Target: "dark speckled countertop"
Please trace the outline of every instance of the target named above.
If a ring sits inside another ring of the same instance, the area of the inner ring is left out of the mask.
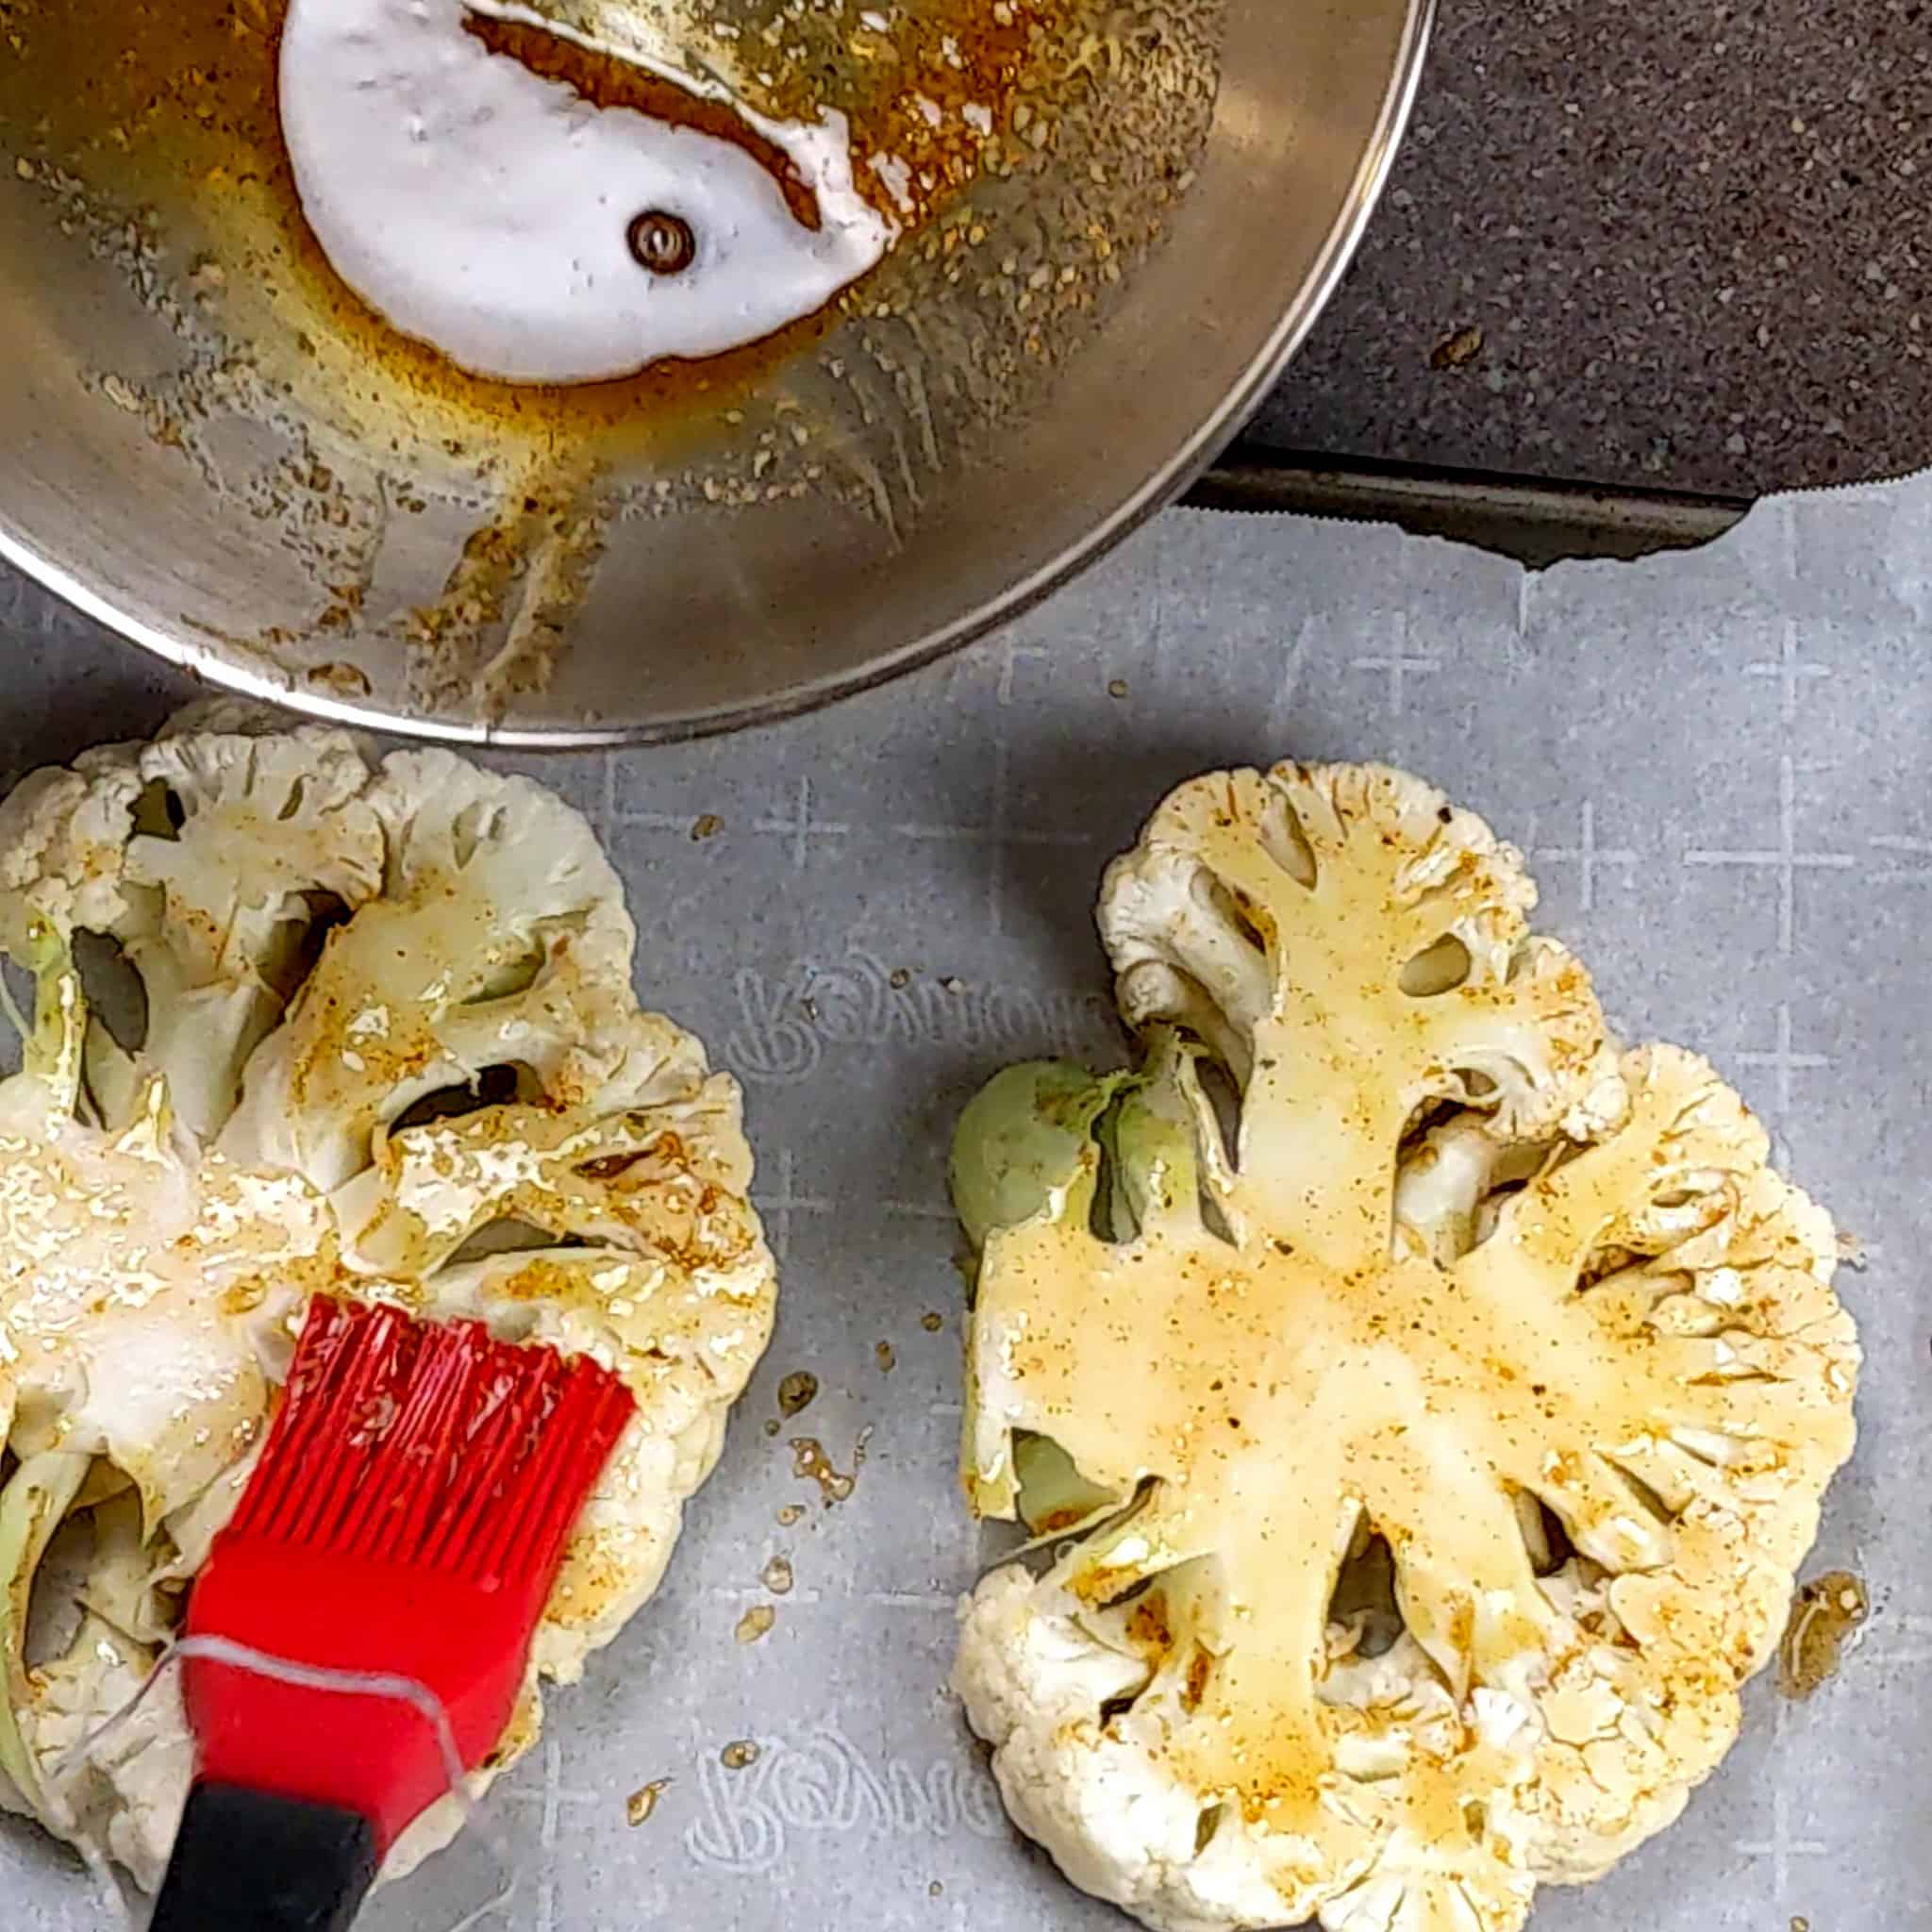
[[[1691,8],[1662,0],[1441,0],[1438,36],[1408,143],[1357,266],[1290,375],[1255,422],[1251,441],[1277,449],[1656,490],[1744,497],[1789,487],[1869,480],[1932,464],[1932,0],[1750,0]]]

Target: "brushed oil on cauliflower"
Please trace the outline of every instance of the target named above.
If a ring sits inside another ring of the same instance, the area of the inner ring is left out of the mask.
[[[1584,967],[1526,927],[1535,894],[1517,853],[1419,780],[1379,768],[1218,772],[1180,788],[1106,878],[1098,917],[1141,1063],[1112,1077],[1055,1062],[1008,1070],[971,1105],[955,1144],[954,1196],[979,1257],[969,1351],[963,1479],[974,1510],[1032,1524],[1046,1565],[996,1568],[966,1608],[955,1681],[1015,1819],[1078,1885],[1172,1932],[1319,1923],[1330,1932],[1516,1932],[1540,1884],[1588,1881],[1674,1820],[1737,1736],[1740,1686],[1773,1657],[1826,1484],[1853,1449],[1857,1339],[1831,1287],[1838,1249],[1829,1216],[1769,1169],[1765,1132],[1707,1063],[1675,1047],[1624,1048],[1609,1038]]]
[[[774,1270],[753,1208],[738,1089],[687,1032],[639,1007],[630,982],[635,933],[618,881],[583,818],[529,780],[489,774],[445,752],[402,751],[375,765],[345,733],[312,727],[284,731],[218,705],[146,744],[108,747],[26,779],[0,808],[0,946],[37,986],[24,1072],[0,1085],[0,1428],[10,1474],[0,1494],[0,1803],[116,1861],[151,1890],[167,1857],[192,1766],[175,1678],[56,1783],[53,1767],[131,1699],[155,1668],[213,1537],[238,1500],[311,1292],[379,1299],[594,1357],[628,1382],[639,1411],[575,1528],[509,1733],[470,1787],[476,1795],[539,1735],[541,1681],[572,1682],[653,1592],[774,1321]],[[462,1813],[453,1797],[420,1819],[392,1853],[391,1876],[454,1836]]]

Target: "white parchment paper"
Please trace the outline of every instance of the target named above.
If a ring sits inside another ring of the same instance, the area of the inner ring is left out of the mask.
[[[1868,1348],[1857,1458],[1833,1490],[1812,1571],[1841,1564],[1866,1579],[1875,1610],[1840,1674],[1802,1706],[1755,1685],[1742,1741],[1675,1827],[1592,1890],[1543,1893],[1538,1932],[1910,1932],[1932,1928],[1932,1558],[1923,1531],[1932,1485],[1932,483],[1769,503],[1708,551],[1528,576],[1503,561],[1378,528],[1174,512],[1007,636],[883,691],[780,728],[689,748],[533,765],[591,814],[631,887],[646,996],[698,1030],[746,1083],[761,1206],[785,1271],[778,1335],[658,1598],[576,1690],[553,1695],[547,1739],[490,1804],[517,1866],[514,1898],[476,1923],[537,1932],[840,1926],[846,1932],[1099,1932],[1119,1923],[1014,1839],[946,1690],[955,1603],[992,1546],[967,1521],[955,1485],[959,1292],[942,1170],[950,1121],[976,1083],[1008,1058],[1051,1052],[1119,1055],[1089,914],[1100,868],[1171,784],[1208,765],[1288,756],[1391,759],[1433,777],[1531,854],[1548,927],[1580,947],[1621,1029],[1707,1051],[1766,1115],[1792,1172],[1865,1241],[1869,1268],[1840,1278]],[[184,689],[18,579],[0,576],[0,774],[154,726]],[[78,1871],[27,1827],[0,1828],[5,1922],[49,1932],[98,1923]],[[449,1932],[496,1890],[488,1853],[470,1840],[371,1909],[375,1932]],[[866,1445],[854,1496],[831,1509],[793,1472],[792,1435],[812,1435],[841,1472]],[[803,1369],[820,1379],[815,1404],[773,1437],[779,1378]],[[674,1778],[646,1824],[626,1825],[627,1794]],[[756,1604],[777,1610],[763,1641],[741,1646],[734,1627]],[[774,1596],[760,1576],[775,1555],[791,1562],[796,1587]],[[739,1770],[720,1757],[738,1740],[758,1748]]]

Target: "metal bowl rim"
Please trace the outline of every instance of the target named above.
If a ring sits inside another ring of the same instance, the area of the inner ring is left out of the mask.
[[[678,742],[784,721],[881,685],[960,649],[1022,615],[1124,541],[1196,479],[1282,375],[1336,291],[1381,196],[1419,92],[1437,0],[1411,0],[1389,91],[1347,205],[1329,234],[1321,261],[1242,375],[1191,437],[1123,504],[1056,558],[991,600],[941,628],[867,664],[750,703],[628,725],[509,726],[400,716],[382,708],[337,700],[306,685],[214,656],[190,632],[126,618],[108,599],[42,555],[0,509],[0,558],[77,610],[143,650],[228,691],[266,701],[329,723],[428,741],[535,751],[593,750]]]

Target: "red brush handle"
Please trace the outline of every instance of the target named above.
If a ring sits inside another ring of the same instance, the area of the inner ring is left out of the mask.
[[[512,1715],[532,1638],[579,1511],[636,1407],[628,1389],[594,1360],[496,1341],[480,1323],[425,1324],[393,1307],[314,1300],[258,1466],[191,1595],[188,1635],[228,1641],[283,1664],[363,1677],[362,1687],[292,1682],[235,1663],[192,1657],[186,1666],[187,1710],[199,1741],[202,1789],[258,1795],[368,1820],[381,1852],[498,1743]],[[375,1679],[418,1687],[426,1696],[382,1694]]]
[[[510,1720],[526,1662],[526,1643],[506,1643],[505,1632],[534,1628],[547,1592],[547,1574],[504,1582],[480,1615],[475,1583],[433,1571],[404,1571],[335,1554],[241,1541],[225,1545],[190,1597],[188,1634],[224,1636],[263,1624],[262,1607],[273,1605],[271,1652],[280,1661],[357,1674],[401,1677],[431,1688],[446,1713],[461,1765],[474,1768],[496,1746]],[[201,1779],[360,1812],[375,1824],[383,1855],[411,1821],[450,1789],[446,1753],[430,1720],[402,1699],[300,1687],[201,1657],[185,1664],[186,1706],[200,1745]]]

